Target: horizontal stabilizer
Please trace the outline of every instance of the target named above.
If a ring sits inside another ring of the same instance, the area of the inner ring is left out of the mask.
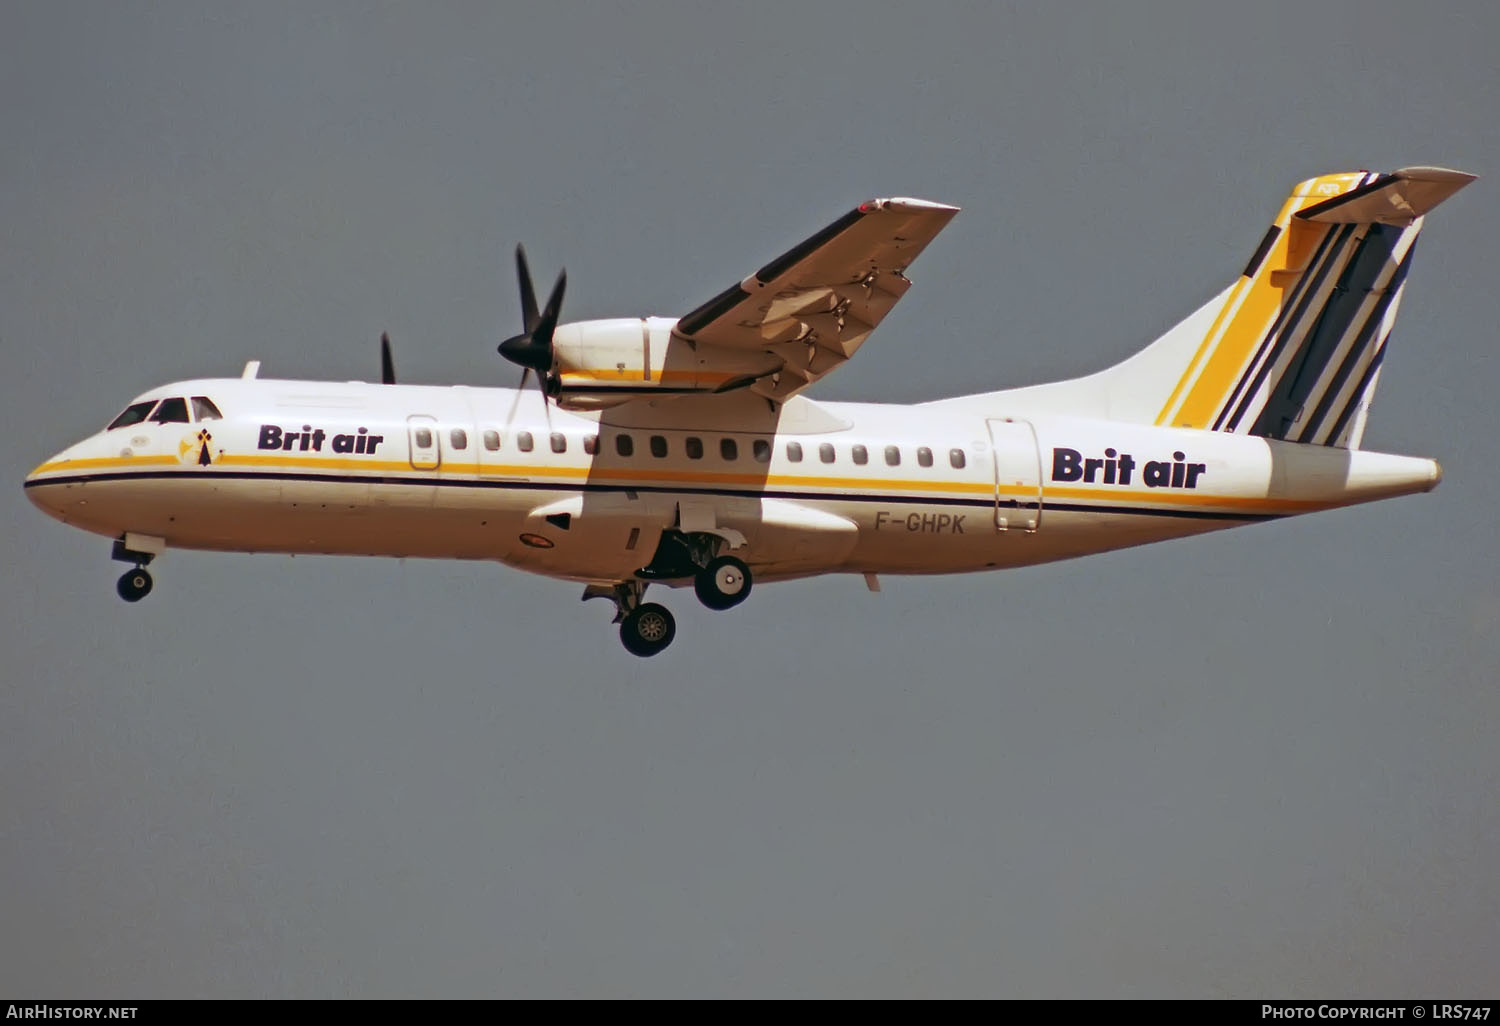
[[[1379,176],[1367,184],[1299,211],[1295,216],[1302,220],[1323,223],[1409,225],[1475,179],[1473,174],[1435,167],[1410,167]]]

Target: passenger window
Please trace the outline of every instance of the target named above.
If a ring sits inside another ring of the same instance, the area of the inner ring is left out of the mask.
[[[200,421],[222,419],[222,415],[216,405],[209,398],[202,396],[193,396],[191,400],[194,421]]]
[[[185,399],[178,397],[163,400],[149,419],[158,423],[188,423],[187,405]]]
[[[788,461],[794,463],[798,463],[802,461],[803,457],[803,449],[799,442],[792,441],[787,443],[786,449],[786,453]]]
[[[450,444],[454,450],[466,450],[468,441],[467,432],[463,429],[459,428],[455,428],[450,430]]]
[[[963,469],[966,465],[966,456],[964,450],[957,448],[951,450],[949,455],[951,466],[956,469]]]
[[[483,442],[485,449],[492,452],[500,450],[501,442],[500,435],[498,431],[492,429],[483,431]]]
[[[158,400],[149,400],[134,404],[128,407],[112,421],[106,430],[112,430],[116,428],[133,425],[144,421],[156,404]]]
[[[596,454],[598,449],[598,435],[588,435],[583,438],[583,449],[585,454],[590,455]]]
[[[622,433],[616,436],[616,449],[619,456],[628,457],[633,454],[633,440],[630,435]]]
[[[430,429],[426,428],[418,428],[414,433],[414,440],[417,447],[424,449],[431,448],[433,443],[433,437]]]
[[[761,463],[765,464],[770,462],[772,449],[771,444],[767,439],[755,439],[752,444],[752,450],[755,461]]]
[[[898,466],[901,461],[900,449],[896,446],[887,446],[884,451],[885,461],[888,466]]]
[[[737,459],[737,444],[735,440],[731,438],[722,438],[720,447],[722,458],[727,461],[733,461]]]
[[[523,452],[532,452],[534,445],[534,440],[532,434],[526,431],[517,432],[516,440],[518,449]]]
[[[927,447],[919,447],[917,450],[917,462],[922,468],[927,468],[933,466],[933,455],[931,449]]]
[[[868,453],[866,447],[860,444],[854,444],[851,449],[851,454],[854,464],[859,465],[865,465],[868,461]]]
[[[550,434],[550,446],[553,453],[565,453],[567,449],[567,439],[564,433],[554,432]]]
[[[691,436],[685,439],[684,447],[687,457],[695,460],[703,458],[704,453],[704,447],[700,438]]]
[[[819,447],[819,456],[822,463],[826,464],[830,464],[834,463],[836,456],[835,449],[833,445],[829,443],[821,443]]]
[[[666,438],[660,435],[652,435],[649,439],[649,445],[652,456],[658,458],[663,458],[667,456],[668,450],[668,446]]]

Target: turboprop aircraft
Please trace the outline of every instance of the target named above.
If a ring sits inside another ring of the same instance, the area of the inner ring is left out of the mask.
[[[268,380],[251,360],[240,377],[179,381],[139,394],[102,430],[41,463],[24,482],[31,501],[65,523],[114,539],[113,558],[131,564],[117,591],[133,603],[153,588],[147,565],[169,548],[492,560],[585,584],[583,597],[612,600],[624,647],[642,657],[663,651],[676,634],[671,612],[643,598],[650,585],[691,586],[705,606],[727,611],[761,585],[827,573],[862,574],[873,591],[881,574],[938,574],[1025,566],[1428,490],[1442,478],[1435,460],[1364,451],[1359,447],[1424,214],[1474,179],[1461,171],[1419,167],[1318,176],[1296,186],[1236,280],[1137,355],[1085,378],[909,405],[815,402],[801,392],[853,356],[911,285],[905,271],[957,212],[956,207],[904,197],[866,202],[685,315],[558,323],[566,274],[539,307],[523,250],[516,250],[524,330],[498,349],[523,369],[518,389],[396,385],[388,339],[382,339],[382,383]]]

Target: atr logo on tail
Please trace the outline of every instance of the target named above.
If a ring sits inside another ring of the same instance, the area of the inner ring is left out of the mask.
[[[1077,482],[1128,485],[1132,484],[1134,473],[1139,464],[1130,453],[1119,453],[1113,448],[1105,448],[1103,458],[1085,457],[1078,450],[1054,446],[1051,477],[1054,482]],[[1147,461],[1142,468],[1141,481],[1148,488],[1166,487],[1196,489],[1200,476],[1206,473],[1206,463],[1188,463],[1184,451],[1174,451],[1171,461]]]

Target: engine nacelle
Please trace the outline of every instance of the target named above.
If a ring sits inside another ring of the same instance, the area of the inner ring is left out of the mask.
[[[599,409],[643,396],[663,396],[720,392],[746,386],[781,369],[783,361],[772,353],[721,348],[689,342],[672,334],[677,319],[655,317],[582,321],[559,325],[553,336],[554,365],[548,380],[560,406],[570,409]]]

